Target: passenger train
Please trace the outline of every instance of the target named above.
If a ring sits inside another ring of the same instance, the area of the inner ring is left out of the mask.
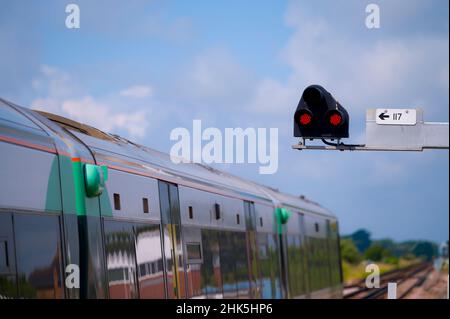
[[[201,164],[192,163],[174,164],[168,155],[130,141],[126,139],[56,115],[27,109],[0,98],[0,298],[262,298],[340,298],[342,294],[342,277],[339,248],[338,220],[330,211],[303,197],[292,196]]]

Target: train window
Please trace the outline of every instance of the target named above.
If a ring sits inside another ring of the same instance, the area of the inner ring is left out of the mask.
[[[315,223],[315,231],[318,232],[319,232],[319,224],[317,223]]]
[[[190,263],[200,263],[202,262],[202,258],[201,245],[200,243],[186,243],[187,256],[189,264]]]
[[[120,210],[121,208],[120,198],[120,194],[115,193],[113,194],[114,204],[114,209],[116,210]]]
[[[143,212],[145,213],[149,213],[149,207],[148,198],[143,198]]]
[[[19,296],[25,298],[63,298],[63,293],[61,267],[61,244],[59,218],[56,216],[26,215],[18,214],[14,216],[16,254],[18,279]]]
[[[119,299],[138,298],[138,293],[136,275],[136,268],[135,237],[132,223],[113,221],[104,221],[105,243],[110,298]]]
[[[138,274],[139,294],[141,299],[146,299],[155,298],[160,299],[165,297],[164,284],[163,286],[164,278],[163,267],[158,267],[159,264],[162,264],[162,255],[159,225],[139,224],[135,226],[135,239],[136,261],[139,270]]]
[[[235,266],[235,260],[234,256],[235,252],[234,237],[234,232],[225,231],[221,231],[218,235],[219,236],[220,258],[220,265],[222,277],[222,282],[223,298],[237,298],[238,294],[238,283],[236,279]]]
[[[189,215],[189,219],[193,219],[193,207],[191,206],[188,207]]]
[[[244,201],[244,207],[245,221],[247,230],[255,230],[256,228],[256,224],[257,224],[255,211],[254,207],[254,203],[246,201]]]
[[[263,227],[263,219],[264,218],[260,217],[260,226]]]
[[[240,215],[238,214],[236,214],[236,223],[239,224],[240,224]]]

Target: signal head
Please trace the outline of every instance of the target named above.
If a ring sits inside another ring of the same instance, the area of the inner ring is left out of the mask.
[[[348,137],[349,117],[347,112],[334,98],[330,93],[321,86],[317,85],[311,85],[304,90],[294,115],[294,136],[311,139],[336,138],[336,139]]]

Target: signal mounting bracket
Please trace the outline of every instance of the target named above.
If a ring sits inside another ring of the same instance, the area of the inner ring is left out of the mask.
[[[416,109],[368,109],[366,113],[366,144],[343,144],[338,138],[337,143],[332,143],[322,140],[326,145],[306,145],[306,139],[302,138],[298,144],[292,146],[293,149],[302,150],[328,150],[351,151],[422,151],[425,149],[449,149],[449,123],[433,122],[423,122],[423,109],[418,108]]]

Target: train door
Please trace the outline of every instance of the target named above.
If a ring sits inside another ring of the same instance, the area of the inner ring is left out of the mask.
[[[186,286],[185,265],[181,233],[181,224],[179,198],[177,185],[171,184],[163,181],[159,181],[159,191],[161,215],[162,234],[162,244],[164,251],[164,261],[166,292],[168,298],[186,298]]]
[[[244,201],[244,210],[246,225],[247,254],[248,258],[249,277],[250,287],[250,298],[260,298],[260,291],[259,282],[257,246],[256,237],[256,216],[254,202]]]

